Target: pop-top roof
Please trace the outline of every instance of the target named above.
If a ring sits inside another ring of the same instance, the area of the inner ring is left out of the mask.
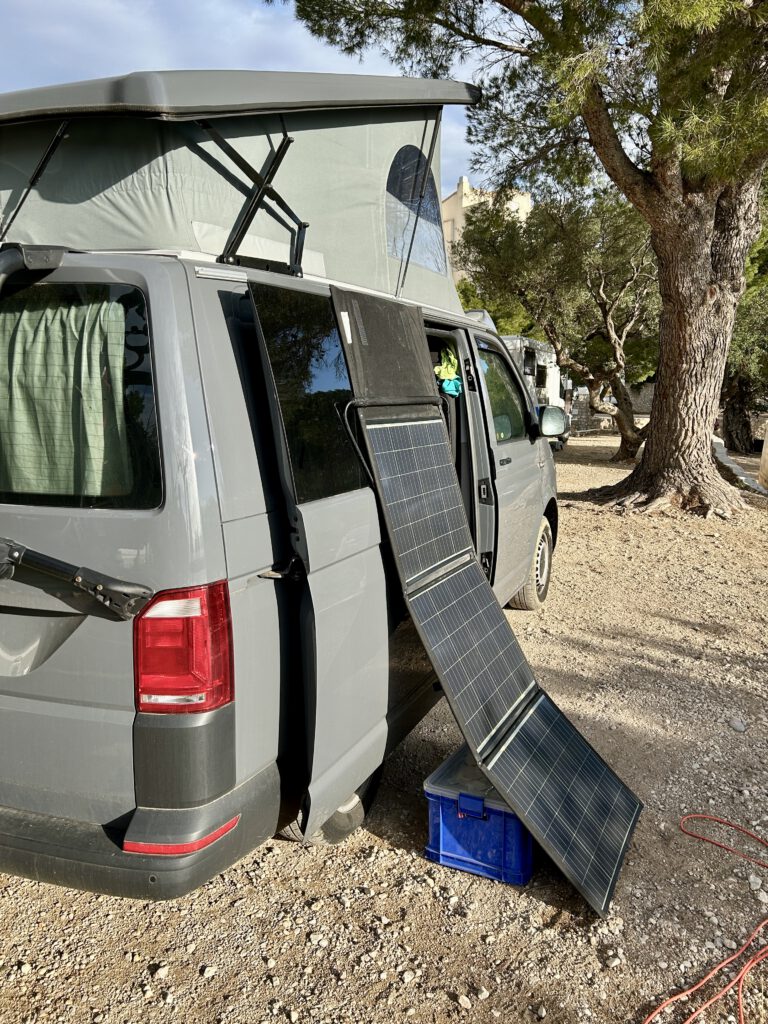
[[[0,94],[0,122],[22,122],[58,117],[67,118],[97,115],[128,115],[164,120],[187,120],[280,111],[364,107],[437,106],[447,104],[473,104],[480,98],[479,90],[472,85],[455,81],[379,76],[250,71],[160,71],[133,73],[125,76],[106,78]]]

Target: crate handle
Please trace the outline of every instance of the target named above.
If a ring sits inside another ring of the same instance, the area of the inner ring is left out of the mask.
[[[462,818],[466,817],[483,820],[486,818],[484,800],[483,798],[469,794],[460,793],[458,797],[458,817]]]

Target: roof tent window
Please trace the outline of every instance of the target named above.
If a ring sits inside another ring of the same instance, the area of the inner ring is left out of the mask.
[[[445,276],[447,267],[441,219],[441,209],[434,177],[421,150],[412,145],[406,145],[398,151],[391,165],[386,185],[386,218],[388,254],[402,261],[408,257],[412,236],[413,242],[410,257],[411,262]],[[416,218],[421,192],[426,176],[426,186],[417,223]]]

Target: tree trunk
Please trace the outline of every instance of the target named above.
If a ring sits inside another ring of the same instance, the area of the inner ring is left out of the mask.
[[[748,381],[739,375],[727,390],[724,406],[723,423],[723,439],[727,449],[744,454],[752,454],[753,448],[752,427],[750,413],[752,390]]]
[[[638,452],[644,440],[644,432],[638,431],[635,422],[633,404],[629,390],[618,375],[611,378],[611,388],[617,403],[616,423],[621,436],[620,447],[610,460],[612,462],[635,461]]]
[[[652,225],[652,244],[657,257],[662,308],[660,319],[660,356],[650,424],[641,461],[629,477],[613,488],[603,489],[601,495],[626,508],[641,504],[648,508],[670,503],[683,508],[699,508],[725,515],[743,504],[737,491],[722,479],[713,456],[711,440],[737,304],[744,288],[744,268],[749,249],[759,230],[759,174],[740,184],[726,186],[718,194],[692,193]]]
[[[622,381],[618,378],[611,378],[611,385],[617,404],[614,405],[603,400],[601,396],[606,381],[589,376],[586,380],[589,396],[589,402],[591,411],[612,417],[621,437],[620,449],[609,460],[613,462],[634,460],[643,440],[643,434],[637,431],[634,420],[634,413],[630,396]]]

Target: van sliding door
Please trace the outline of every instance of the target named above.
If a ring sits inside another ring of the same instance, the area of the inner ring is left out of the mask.
[[[299,681],[283,706],[297,708],[298,700],[305,700],[304,713],[295,716],[306,721],[307,796],[300,819],[304,833],[311,834],[332,815],[382,762],[387,740],[388,666],[388,635],[385,581],[380,551],[380,530],[375,496],[362,474],[361,465],[342,423],[343,412],[352,395],[330,296],[292,288],[250,284],[254,307],[293,550],[303,578],[300,602],[303,690]],[[295,585],[287,580],[277,586]]]

